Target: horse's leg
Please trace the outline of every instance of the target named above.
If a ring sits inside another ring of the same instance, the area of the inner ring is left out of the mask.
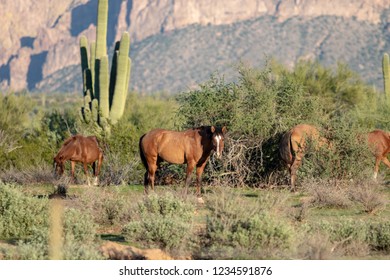
[[[93,180],[93,185],[96,186],[98,185],[97,175],[97,171],[96,162],[93,162],[92,165],[94,179]]]
[[[94,162],[92,163],[93,175],[96,176],[96,162]]]
[[[75,183],[75,166],[76,162],[72,161],[71,162],[71,172],[72,182]]]
[[[373,179],[376,180],[377,178],[378,173],[379,169],[380,163],[382,159],[380,156],[377,156],[375,161],[375,165],[374,170]]]
[[[149,179],[148,172],[149,174],[148,170],[147,170],[144,175],[144,193],[147,194],[148,194]]]
[[[103,154],[101,153],[100,155],[99,153],[97,168],[95,171],[95,180],[97,186],[99,184],[99,180],[98,177],[100,173],[101,168],[103,160]]]
[[[201,197],[201,177],[203,172],[206,165],[206,162],[204,162],[204,163],[196,168],[196,188],[197,186],[196,195],[199,197]]]
[[[185,196],[187,196],[188,192],[188,187],[191,181],[191,178],[192,172],[196,165],[196,163],[192,161],[189,161],[187,164],[186,174],[185,187]]]
[[[295,188],[297,176],[296,174],[298,169],[300,166],[302,161],[301,157],[299,157],[297,156],[294,160],[293,164],[292,164],[290,169],[291,179],[291,185],[292,191],[295,191]]]
[[[152,191],[154,191],[154,187],[155,175],[157,168],[157,164],[155,163],[149,163],[148,161],[148,171],[145,175],[145,176],[147,175],[148,181],[147,179],[147,184],[145,186],[145,191],[144,189],[145,194],[148,194],[148,185],[150,184]],[[145,182],[146,182],[146,178],[145,178]]]
[[[382,161],[389,169],[390,167],[390,162],[385,155],[382,159]]]
[[[87,178],[87,182],[88,186],[92,185],[90,183],[88,171],[88,166],[86,162],[83,163],[84,171],[84,172]]]

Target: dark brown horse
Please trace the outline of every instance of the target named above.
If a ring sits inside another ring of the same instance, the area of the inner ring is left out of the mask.
[[[55,171],[58,175],[62,175],[64,172],[64,166],[65,162],[69,160],[71,163],[71,174],[73,181],[75,178],[74,174],[76,161],[82,163],[84,168],[84,173],[87,175],[88,185],[90,185],[88,173],[88,164],[92,164],[93,171],[95,178],[94,184],[97,184],[98,178],[100,171],[103,159],[103,153],[99,146],[96,136],[91,136],[85,137],[81,135],[75,135],[65,140],[61,148],[57,154],[54,158],[54,167]],[[97,169],[96,166],[96,160],[97,162]]]
[[[376,160],[374,170],[374,174],[373,176],[375,180],[377,177],[378,172],[381,161],[382,162],[387,166],[390,168],[390,163],[388,159],[387,160],[387,156],[390,152],[390,133],[382,130],[377,129],[372,131],[368,134],[368,142],[371,149],[374,155]]]
[[[295,185],[297,176],[296,175],[297,171],[301,164],[306,151],[306,147],[309,139],[310,142],[314,144],[314,148],[318,148],[325,144],[331,146],[326,138],[320,136],[320,134],[318,130],[315,126],[307,124],[299,124],[294,127],[283,135],[279,145],[279,152],[282,159],[286,164],[289,170],[290,176],[290,183],[293,190],[295,189]]]
[[[181,132],[161,129],[155,129],[143,135],[139,141],[140,154],[143,164],[146,169],[144,180],[145,192],[147,195],[149,183],[154,191],[155,173],[160,162],[165,161],[175,164],[187,164],[185,187],[185,193],[187,193],[192,171],[196,166],[196,184],[197,188],[196,193],[200,197],[200,191],[201,177],[212,150],[214,150],[219,158],[221,156],[224,146],[224,136],[226,132],[226,127],[203,126],[196,128],[190,129]]]

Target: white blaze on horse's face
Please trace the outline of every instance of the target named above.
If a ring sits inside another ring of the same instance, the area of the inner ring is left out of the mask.
[[[218,158],[221,157],[222,152],[224,144],[223,141],[223,137],[220,135],[218,134],[213,137],[215,149],[216,153]]]

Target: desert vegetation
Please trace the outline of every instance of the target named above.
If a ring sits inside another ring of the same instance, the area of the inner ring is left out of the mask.
[[[375,128],[390,130],[388,118],[390,108],[386,105],[384,93],[365,84],[358,75],[341,63],[330,69],[314,62],[303,61],[291,69],[276,61],[270,59],[262,68],[256,68],[243,64],[235,67],[236,77],[235,82],[227,82],[217,72],[196,88],[177,95],[158,94],[147,96],[134,92],[128,94],[123,115],[110,129],[110,134],[98,134],[105,155],[99,187],[87,187],[81,166],[76,167],[76,185],[70,182],[68,164],[65,176],[58,178],[54,176],[52,166],[54,156],[65,139],[75,133],[88,134],[92,132],[78,112],[84,102],[82,95],[65,95],[61,93],[39,94],[4,92],[0,96],[0,259],[50,259],[50,226],[51,202],[55,200],[62,204],[62,259],[145,258],[129,254],[109,253],[103,249],[106,242],[113,242],[127,248],[160,249],[171,257],[178,259],[363,259],[389,258],[390,236],[388,170],[382,165],[377,181],[372,180],[374,158],[360,136]],[[199,204],[192,188],[187,199],[182,196],[184,166],[163,164],[157,175],[157,188],[154,194],[144,196],[142,187],[144,170],[139,158],[138,139],[144,133],[155,127],[179,130],[195,126],[212,124],[228,126],[222,159],[211,157],[204,174],[203,204]],[[333,145],[333,149],[309,150],[298,173],[297,192],[290,192],[288,172],[279,159],[278,146],[281,134],[294,125],[302,122],[316,124]]]

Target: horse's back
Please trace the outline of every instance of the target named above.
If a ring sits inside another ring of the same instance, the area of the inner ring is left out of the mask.
[[[81,136],[80,139],[80,144],[82,151],[83,155],[82,155],[85,160],[85,161],[90,163],[96,161],[102,154],[102,152],[99,146],[99,144],[96,136],[89,136],[85,137]]]
[[[64,141],[64,143],[57,156],[64,160],[69,160],[83,162],[91,163],[95,161],[101,157],[102,153],[101,148],[100,150],[99,144],[95,136],[89,136],[85,137],[81,135],[74,135]]]
[[[304,148],[307,139],[318,141],[320,139],[318,130],[315,126],[308,124],[298,124],[285,133],[282,137],[279,147],[280,154],[283,160],[289,164],[293,163],[293,152],[297,156],[303,156],[299,154],[304,153]]]
[[[292,129],[291,134],[291,141],[294,151],[295,151],[302,146],[304,146],[308,139],[315,141],[321,141],[320,135],[318,130],[315,126],[307,124],[299,124]]]
[[[153,158],[154,160],[158,157],[168,162],[172,163],[181,164],[185,162],[185,155],[190,148],[192,136],[190,132],[186,131],[182,132],[170,130],[160,129],[153,129],[147,133],[142,136],[140,140],[140,149],[142,149],[143,155],[147,158]]]
[[[75,142],[77,141],[77,137],[73,136],[71,136],[65,140],[56,156],[56,159],[61,160],[67,160],[74,154],[75,148],[76,147]]]
[[[309,138],[318,138],[319,136],[319,132],[317,128],[315,126],[307,124],[299,124],[292,128],[291,133],[291,135],[292,139],[298,141],[302,139]]]
[[[376,156],[384,156],[390,153],[390,133],[382,130],[377,129],[372,131],[368,134],[368,142],[373,152]]]

